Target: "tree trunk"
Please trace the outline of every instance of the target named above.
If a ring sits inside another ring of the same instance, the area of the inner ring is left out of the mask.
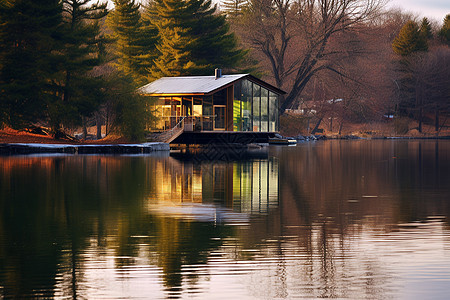
[[[319,119],[313,130],[311,132],[312,135],[314,135],[318,129],[320,125],[323,118],[322,117],[320,118]]]
[[[418,130],[421,134],[422,132],[422,125],[423,113],[423,109],[421,106],[419,109],[419,121]]]
[[[86,121],[84,117],[82,118],[83,134],[83,139],[86,140],[88,132],[87,134],[87,132]]]
[[[310,132],[310,117],[307,117],[307,133],[309,136]]]
[[[106,103],[105,112],[105,136],[107,136],[109,134],[110,126],[109,127],[110,119],[110,106],[108,102]]]
[[[436,105],[435,112],[435,131],[438,132],[439,130],[439,110],[437,106]]]
[[[101,123],[102,119],[100,113],[96,113],[96,121],[97,133],[96,135],[97,139],[101,139],[102,137],[102,121]]]

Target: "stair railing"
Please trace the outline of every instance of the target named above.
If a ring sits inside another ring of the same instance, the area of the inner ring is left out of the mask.
[[[182,122],[183,124],[184,119],[188,116],[183,116],[177,124],[171,129],[169,130],[173,132],[175,128],[177,128]],[[183,128],[183,126],[180,127]]]

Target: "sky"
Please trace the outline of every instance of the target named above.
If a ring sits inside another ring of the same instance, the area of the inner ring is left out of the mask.
[[[412,12],[420,17],[427,17],[427,18],[442,22],[445,16],[450,13],[450,0],[391,0],[388,7],[398,7],[405,11]]]
[[[411,12],[421,17],[426,17],[437,21],[442,22],[445,16],[450,13],[450,0],[389,0],[388,7],[398,7],[407,12]],[[221,0],[212,0],[216,3],[221,2]],[[112,1],[108,0],[111,8],[112,6]]]

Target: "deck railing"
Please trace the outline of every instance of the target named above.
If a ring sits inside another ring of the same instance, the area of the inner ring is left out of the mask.
[[[184,122],[185,119],[189,117],[187,116],[183,116],[178,122],[172,129],[169,129],[172,131],[180,125],[182,125],[178,128],[183,128]]]
[[[155,117],[158,119],[154,126],[149,126],[149,131],[157,132],[162,131],[172,131],[176,128],[183,128],[189,131],[213,130],[215,118],[218,117],[215,115],[204,115],[200,116],[177,116],[159,117]],[[161,122],[159,126],[155,125]]]

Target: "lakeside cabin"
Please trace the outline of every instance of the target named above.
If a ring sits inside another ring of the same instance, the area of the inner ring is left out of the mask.
[[[151,109],[156,117],[148,126],[149,130],[155,132],[174,131],[175,128],[179,128],[181,133],[211,133],[227,132],[254,133],[277,133],[279,126],[279,97],[285,92],[249,74],[222,75],[221,69],[216,69],[214,76],[163,77],[138,89],[140,93],[154,98]]]

